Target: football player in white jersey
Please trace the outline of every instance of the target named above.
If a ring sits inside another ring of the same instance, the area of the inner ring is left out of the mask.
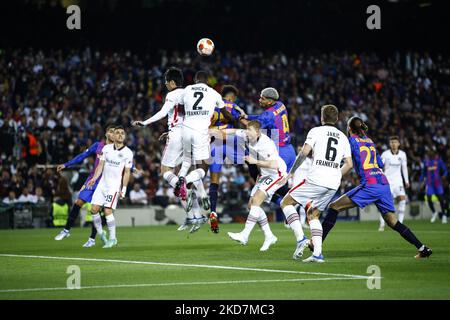
[[[96,169],[93,178],[86,183],[88,188],[94,185],[98,177],[101,177],[91,201],[92,206],[91,211],[94,225],[104,244],[103,248],[110,248],[117,245],[115,220],[113,214],[113,212],[116,208],[119,197],[124,199],[129,180],[132,164],[133,166],[133,154],[131,150],[124,145],[125,135],[125,129],[121,126],[116,126],[114,133],[114,143],[105,145],[100,156],[100,162]],[[102,228],[102,223],[99,211],[103,207],[109,233],[109,239],[107,240]]]
[[[303,262],[324,262],[322,251],[322,226],[319,220],[321,212],[325,210],[340,186],[342,175],[346,174],[353,166],[350,145],[346,134],[337,129],[335,125],[338,120],[338,108],[333,105],[324,105],[321,109],[321,120],[322,126],[313,128],[309,131],[301,152],[297,156],[296,160],[287,177],[280,182],[281,184],[290,179],[312,151],[312,164],[307,176],[304,180],[295,185],[283,199],[281,206],[288,222],[296,237],[297,245],[293,255],[294,260],[300,258],[303,254],[304,248],[308,245],[308,240],[304,235],[297,213],[294,206],[298,203],[304,207],[310,221],[311,239],[314,246],[314,253]],[[341,169],[341,160],[345,161]]]
[[[132,126],[147,126],[164,118],[167,116],[168,120],[168,133],[165,147],[163,153],[161,164],[161,173],[164,179],[175,189],[178,177],[174,172],[176,167],[182,163],[183,148],[182,127],[184,116],[183,105],[180,103],[183,92],[183,73],[181,69],[171,67],[164,73],[165,85],[169,93],[166,95],[164,104],[159,112],[144,121],[133,121]],[[195,186],[197,190],[203,188],[201,179],[205,176],[202,169],[192,171],[186,178],[188,183],[192,182]],[[191,210],[187,210],[187,216],[184,224],[179,229],[180,231],[186,229],[188,225],[198,222],[204,223],[203,217],[191,217]],[[206,192],[200,200],[205,210],[209,209]],[[184,200],[187,195],[182,195],[182,205],[186,210],[186,204]],[[196,197],[194,201],[198,201]]]
[[[194,176],[201,179],[205,176],[210,164],[207,160],[211,157],[209,128],[215,108],[220,109],[223,116],[230,121],[234,120],[229,111],[224,108],[224,102],[221,95],[215,90],[207,85],[208,74],[204,71],[198,71],[195,75],[194,80],[195,84],[186,87],[180,98],[179,103],[184,105],[185,114],[182,127],[183,147],[183,161],[182,166],[178,174],[179,178],[175,190],[175,194],[180,196],[182,199],[186,199],[187,192],[186,187],[192,179],[188,178],[195,172]],[[206,211],[210,206],[209,199],[204,188],[202,180],[195,186],[197,190],[197,195],[200,199],[202,206]],[[195,165],[196,169],[187,175],[191,165]],[[202,201],[207,198],[209,201]]]
[[[384,164],[384,171],[385,175],[388,180],[393,198],[398,202],[397,215],[398,213],[398,220],[403,224],[404,215],[406,204],[406,198],[405,187],[409,189],[409,181],[407,163],[407,157],[405,152],[399,149],[400,145],[400,140],[398,136],[393,136],[389,138],[390,150],[387,150],[382,153],[381,158]],[[380,216],[380,222],[379,231],[384,231],[385,225],[384,219]],[[403,182],[403,178],[405,182],[405,186]]]
[[[227,135],[235,134],[238,138],[238,144],[241,145],[247,144],[249,151],[249,155],[245,157],[245,161],[251,164],[255,164],[260,170],[260,174],[252,191],[248,206],[250,211],[243,231],[236,233],[228,232],[228,236],[232,239],[246,245],[252,230],[256,223],[260,225],[264,233],[265,239],[260,251],[267,251],[271,245],[276,243],[278,239],[272,232],[268,223],[267,216],[261,206],[264,202],[269,203],[273,195],[282,185],[277,184],[286,176],[286,164],[279,154],[275,143],[268,136],[261,133],[261,123],[255,120],[248,122],[246,130],[238,129],[231,129],[219,130],[225,134],[220,137],[225,140]]]

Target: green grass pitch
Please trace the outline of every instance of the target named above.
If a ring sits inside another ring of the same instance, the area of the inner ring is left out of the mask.
[[[52,239],[60,229],[14,230],[0,230],[0,299],[222,299],[296,299],[450,299],[450,226],[426,221],[407,221],[406,223],[422,241],[431,247],[434,252],[430,259],[418,260],[413,258],[417,250],[393,231],[377,232],[377,222],[339,222],[324,244],[324,255],[326,260],[325,264],[306,264],[292,259],[295,242],[293,234],[281,224],[272,224],[273,231],[279,238],[278,242],[266,252],[258,251],[263,241],[263,235],[257,225],[247,246],[242,246],[226,237],[227,231],[240,231],[243,225],[222,223],[219,235],[211,233],[207,225],[194,234],[176,231],[176,226],[164,226],[125,228],[117,228],[119,247],[103,250],[99,238],[95,248],[81,248],[82,244],[87,240],[89,229],[74,228],[71,237],[58,242]],[[81,289],[67,289],[68,269],[72,265],[79,266]],[[372,265],[378,266],[381,272],[380,289],[368,289],[367,282],[374,283],[366,269]],[[307,257],[311,254],[307,248],[303,257]]]

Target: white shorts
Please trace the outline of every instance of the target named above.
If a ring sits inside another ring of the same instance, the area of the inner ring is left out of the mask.
[[[307,202],[312,201],[312,207],[316,207],[320,212],[325,210],[335,194],[337,190],[332,189],[310,183],[304,179],[303,181],[294,186],[288,193],[294,200],[304,207],[306,206]]]
[[[210,158],[211,151],[210,150],[210,136],[208,131],[204,132],[197,131],[188,127],[183,126],[182,132],[183,142],[183,157],[190,160],[191,164],[196,161],[207,160]]]
[[[277,176],[263,176],[259,177],[251,192],[251,197],[255,194],[257,190],[259,190],[263,191],[266,195],[266,197],[265,202],[270,203],[272,197],[277,190],[283,186],[278,184],[278,182],[285,176],[281,176],[275,175]]]
[[[390,189],[393,197],[394,199],[400,196],[406,196],[405,189],[403,185],[404,184],[399,184],[395,185],[390,185]]]
[[[181,164],[182,160],[183,150],[182,127],[175,127],[170,130],[163,153],[161,163],[162,165],[167,167],[174,168]]]
[[[304,180],[306,179],[308,171],[309,171],[309,167],[308,170],[304,170],[301,168],[300,168],[296,170],[293,177],[293,187],[294,187],[300,183]]]
[[[91,204],[94,205],[98,205],[103,207],[112,209],[116,209],[119,197],[120,197],[120,193],[117,188],[111,189],[110,187],[109,189],[104,186],[98,185],[92,197]]]

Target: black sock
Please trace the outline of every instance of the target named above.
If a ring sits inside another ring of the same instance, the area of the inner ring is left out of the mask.
[[[435,212],[435,208],[433,203],[431,199],[431,196],[429,196],[428,199],[428,204],[433,214]]]
[[[324,241],[327,235],[331,230],[334,226],[336,222],[337,218],[339,212],[337,210],[330,208],[327,210],[327,214],[322,223],[323,233],[322,237],[322,241]]]
[[[93,222],[91,228],[91,233],[90,237],[91,239],[95,239],[97,234],[97,231]]]
[[[392,229],[396,231],[406,240],[410,243],[414,245],[418,249],[422,247],[423,245],[416,237],[410,229],[406,226],[398,221],[394,227]]]
[[[212,212],[216,212],[217,201],[218,197],[218,184],[214,183],[211,183],[209,187],[209,194],[211,206],[211,210]]]
[[[76,204],[74,204],[69,214],[68,220],[67,220],[65,228],[66,230],[70,230],[73,226],[80,212],[81,207]]]
[[[443,196],[438,196],[439,204],[440,202],[441,210],[443,215],[446,215],[447,210],[446,207],[446,202]]]

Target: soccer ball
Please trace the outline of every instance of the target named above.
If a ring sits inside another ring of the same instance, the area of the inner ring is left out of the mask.
[[[197,44],[197,50],[200,55],[204,56],[208,56],[212,54],[214,50],[214,45],[213,41],[207,38],[203,38],[199,40]]]

